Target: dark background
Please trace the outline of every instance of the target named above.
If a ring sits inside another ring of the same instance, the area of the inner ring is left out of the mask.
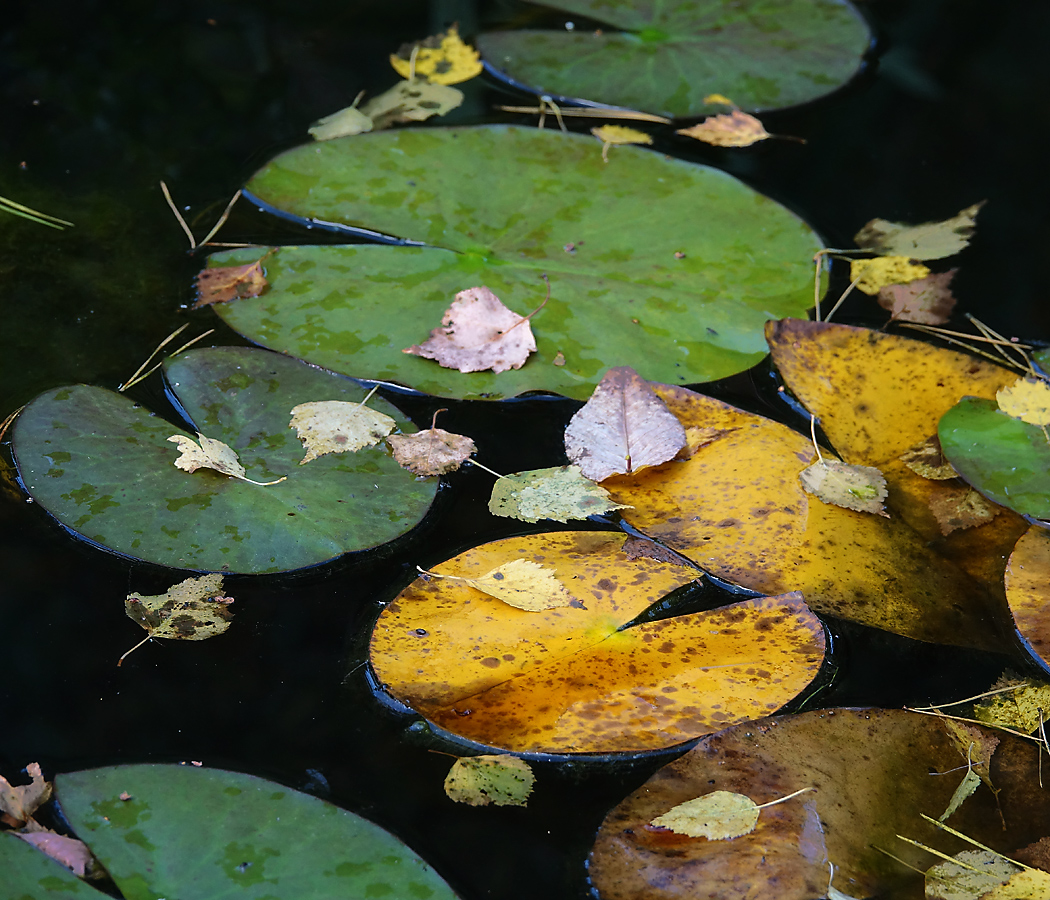
[[[450,761],[411,717],[378,702],[368,688],[362,643],[377,609],[424,566],[473,544],[516,531],[515,523],[493,521],[484,510],[490,480],[474,470],[455,475],[423,528],[388,549],[290,576],[228,579],[237,617],[228,635],[198,644],[149,643],[118,669],[115,661],[142,633],[122,612],[128,590],[159,592],[177,579],[169,572],[114,557],[76,542],[21,496],[8,473],[0,488],[0,768],[9,778],[34,759],[49,773],[118,762],[201,760],[314,790],[391,828],[438,868],[467,899],[575,896],[587,893],[583,862],[602,815],[660,763],[539,762],[539,784],[528,809],[470,809],[447,802],[440,787]],[[309,123],[350,103],[360,89],[378,94],[396,80],[385,58],[400,45],[459,20],[463,34],[537,16],[525,4],[460,0],[273,0],[249,3],[71,0],[7,4],[0,26],[0,194],[76,223],[64,233],[0,214],[0,418],[49,387],[80,380],[112,387],[127,377],[167,333],[190,318],[190,334],[216,324],[215,343],[242,343],[207,312],[186,316],[201,258],[192,256],[157,187],[163,178],[200,236],[234,192],[271,155],[303,140]],[[774,140],[743,151],[706,148],[662,132],[660,149],[726,168],[804,216],[832,246],[841,247],[872,216],[914,222],[943,218],[987,197],[972,246],[961,255],[954,287],[961,306],[1008,335],[1050,337],[1041,280],[1050,231],[1045,214],[1050,7],[1030,0],[876,0],[861,5],[878,39],[877,51],[855,83],[815,104],[762,117],[769,131],[806,138],[806,144]],[[838,676],[821,702],[895,705],[964,696],[994,680],[1002,661],[836,626]],[[501,472],[559,464],[560,430],[575,405],[561,401],[534,400],[495,405],[454,403],[442,426],[476,436],[483,459]],[[303,240],[289,225],[270,222],[240,206],[222,236],[227,240]],[[517,99],[480,79],[467,85],[468,102],[445,123],[507,120],[489,107]],[[856,298],[838,317],[882,321],[869,298]],[[160,387],[153,381],[138,396],[160,404]],[[430,401],[417,401],[407,411],[429,420]]]

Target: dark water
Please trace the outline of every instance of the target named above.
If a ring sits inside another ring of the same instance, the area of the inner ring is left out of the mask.
[[[300,788],[324,776],[332,800],[388,826],[435,865],[466,898],[569,898],[587,894],[583,861],[604,812],[649,775],[660,759],[631,764],[538,763],[538,786],[528,809],[470,809],[447,802],[440,787],[449,764],[405,716],[380,704],[368,689],[362,642],[377,609],[424,567],[469,546],[519,531],[516,522],[492,520],[484,509],[491,478],[470,469],[455,476],[423,528],[384,551],[284,577],[230,578],[226,586],[237,599],[235,628],[219,640],[179,646],[150,644],[117,669],[115,660],[140,637],[121,606],[128,589],[159,591],[175,580],[167,571],[114,558],[78,544],[15,492],[0,494],[0,769],[10,776],[35,759],[50,773],[119,762],[193,760],[263,775]],[[200,235],[253,170],[278,151],[303,140],[312,120],[348,104],[360,89],[381,90],[393,80],[385,56],[400,45],[458,19],[465,33],[523,14],[511,3],[278,0],[251,3],[76,0],[9,4],[0,23],[0,194],[77,223],[62,233],[0,215],[0,416],[54,385],[81,381],[112,386],[124,380],[162,337],[184,321],[198,267],[158,192],[165,179]],[[834,246],[845,246],[858,227],[873,216],[914,222],[944,217],[982,198],[990,199],[954,286],[961,305],[1006,334],[1050,336],[1050,314],[1040,273],[1049,243],[1044,141],[1050,104],[1050,7],[1024,0],[989,5],[975,0],[876,1],[861,5],[880,37],[878,57],[851,87],[816,104],[764,117],[770,131],[806,137],[807,145],[774,141],[743,152],[696,147],[693,158],[728,169],[804,216]],[[896,705],[949,699],[978,691],[997,676],[1004,660],[927,646],[859,628],[838,634],[835,678],[813,702]],[[576,406],[561,400],[527,400],[498,405],[452,404],[442,426],[477,436],[482,457],[501,472],[559,464],[561,428]],[[295,230],[240,208],[223,234],[225,240],[303,240]],[[451,122],[493,121],[489,105],[509,98],[478,81]],[[763,376],[756,373],[718,389],[760,407]],[[217,326],[216,343],[244,343],[210,316],[194,316]],[[435,404],[419,399],[406,410],[426,421]],[[871,316],[859,299],[843,315]]]

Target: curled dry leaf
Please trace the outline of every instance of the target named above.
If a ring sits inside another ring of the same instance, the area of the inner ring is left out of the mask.
[[[878,304],[891,312],[891,319],[923,324],[939,325],[947,322],[957,302],[950,290],[950,284],[958,269],[952,269],[942,273],[934,273],[907,283],[884,285],[878,292]]]
[[[268,286],[262,265],[263,259],[241,266],[216,267],[208,267],[199,272],[196,279],[197,297],[192,309],[243,298],[252,298],[260,296]]]
[[[1020,378],[1012,385],[999,389],[996,394],[996,399],[1000,409],[1006,414],[1029,424],[1043,426],[1050,424],[1050,386],[1042,379],[1032,377]]]
[[[804,489],[825,502],[856,511],[872,513],[886,517],[890,517],[883,505],[887,492],[886,482],[880,471],[873,467],[847,464],[836,460],[821,459],[800,473],[799,477]]]
[[[679,129],[676,133],[716,146],[725,147],[745,147],[772,137],[759,120],[753,116],[743,112],[735,108],[731,113],[712,116],[689,128]]]
[[[520,368],[536,349],[536,343],[527,317],[522,317],[505,306],[489,288],[482,286],[459,292],[442,319],[442,326],[433,330],[430,337],[422,344],[406,348],[403,352],[435,360],[442,366],[466,373],[490,370],[496,373]]]
[[[453,576],[438,576],[458,580],[516,608],[527,611],[536,611],[571,606],[582,607],[581,603],[570,594],[563,583],[558,579],[554,570],[529,560],[521,558],[503,564],[475,578],[468,578]]]
[[[413,434],[391,434],[386,438],[399,465],[420,476],[441,475],[458,469],[478,449],[470,437],[449,432],[439,428],[433,427]]]
[[[448,85],[466,81],[480,74],[483,69],[478,51],[463,42],[459,35],[457,25],[453,24],[448,30],[420,41],[403,45],[396,54],[390,55],[390,63],[398,74],[407,79],[414,75],[423,76],[435,84]]]
[[[28,821],[38,808],[50,798],[52,791],[52,784],[44,779],[39,763],[34,762],[25,767],[31,780],[30,784],[13,786],[0,774],[0,820],[12,827],[20,827]]]
[[[570,465],[529,471],[503,476],[494,483],[488,506],[493,515],[511,517],[531,523],[544,519],[566,522],[627,507],[614,501],[604,488],[585,477],[578,466]]]
[[[938,437],[934,435],[904,452],[898,458],[912,471],[927,480],[942,481],[956,478],[958,474],[945,458]]]
[[[223,442],[198,433],[199,445],[185,435],[172,435],[167,440],[176,443],[181,455],[173,462],[176,467],[189,473],[193,473],[201,468],[209,468],[236,479],[261,486],[267,486],[277,484],[286,480],[286,476],[269,482],[260,482],[247,478],[244,467],[240,464],[236,451]]]
[[[910,257],[914,259],[929,260],[944,258],[956,254],[967,246],[975,228],[975,217],[986,201],[982,201],[960,211],[956,216],[940,222],[929,222],[914,226],[880,219],[871,219],[853,238],[859,247],[879,254]]]
[[[16,835],[71,871],[78,877],[83,878],[91,877],[96,865],[94,857],[86,844],[79,840],[49,831],[27,833],[16,833]]]
[[[458,758],[454,763],[444,781],[444,789],[447,796],[454,801],[474,806],[494,805],[499,806],[526,806],[536,780],[526,760],[507,754]]]
[[[884,256],[871,259],[851,260],[850,279],[856,282],[857,289],[870,295],[877,295],[885,287],[889,285],[909,283],[930,276],[929,268],[919,263],[914,263],[910,257],[902,256]]]
[[[599,482],[615,474],[631,474],[649,466],[655,466],[673,459],[686,443],[686,430],[644,379],[630,367],[616,367],[607,372],[588,401],[572,418],[564,433],[567,457],[578,465],[585,476],[593,481]]]
[[[397,423],[393,418],[364,406],[367,399],[359,403],[340,401],[316,401],[299,404],[292,409],[289,427],[295,429],[306,450],[306,454],[299,464],[303,465],[326,454],[353,452],[378,443],[393,431]]]
[[[608,162],[608,148],[613,145],[632,144],[651,145],[653,141],[652,137],[646,133],[629,127],[608,124],[590,129],[593,135],[603,142],[602,159]]]

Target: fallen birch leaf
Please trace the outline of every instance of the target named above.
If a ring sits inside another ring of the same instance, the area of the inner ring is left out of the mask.
[[[373,120],[355,105],[337,111],[318,120],[308,129],[308,133],[317,141],[325,141],[344,136],[350,136],[373,131]]]
[[[418,77],[402,81],[368,101],[361,109],[361,114],[369,119],[373,130],[381,130],[396,124],[426,120],[434,116],[442,116],[463,104],[464,94],[457,89]]]
[[[582,605],[568,591],[552,569],[523,558],[503,564],[476,578],[463,578],[459,580],[518,609],[529,611],[538,611],[555,608]]]
[[[990,729],[969,723],[945,718],[944,723],[949,737],[961,756],[984,783],[994,790],[990,774],[990,765],[992,757],[1000,742],[999,736]]]
[[[942,273],[933,273],[905,284],[888,284],[879,289],[877,300],[879,305],[891,312],[891,319],[916,323],[936,325],[947,323],[957,302],[950,290],[950,284],[958,269],[952,269]]]
[[[127,616],[147,631],[147,637],[121,657],[120,664],[127,655],[151,638],[160,638],[199,641],[223,634],[229,627],[232,616],[229,606],[234,600],[223,595],[223,576],[220,572],[203,576],[189,578],[173,586],[162,595],[149,595],[129,594],[125,602]]]
[[[68,869],[76,876],[82,878],[90,878],[95,867],[95,860],[87,845],[80,840],[48,831],[24,833],[15,832],[15,836],[20,838]]]
[[[435,360],[442,366],[466,373],[490,370],[496,373],[520,368],[537,346],[527,317],[520,316],[505,306],[488,287],[480,286],[459,292],[442,318],[442,326],[433,330],[430,337],[422,344],[406,348],[403,352]]]
[[[435,84],[450,85],[468,80],[480,74],[482,67],[479,53],[460,39],[457,25],[453,24],[448,30],[420,41],[403,45],[396,54],[390,55],[390,63],[397,73],[407,80],[414,75],[423,76]]]
[[[994,888],[981,896],[979,900],[1047,900],[1050,896],[1050,874],[1039,869],[1029,868],[1016,873],[1006,883]]]
[[[993,852],[982,850],[964,850],[954,855],[957,862],[947,861],[941,862],[927,869],[925,879],[925,897],[929,900],[976,900],[987,896],[987,892],[1008,882],[1011,877],[1023,869]]]
[[[29,763],[25,770],[31,779],[30,784],[13,786],[0,774],[0,820],[12,827],[20,827],[29,820],[38,808],[50,798],[53,786],[43,778],[39,763]]]
[[[880,471],[874,467],[853,465],[830,459],[821,459],[801,472],[799,477],[804,489],[825,502],[849,509],[890,517],[883,505],[887,492],[886,482]]]
[[[743,112],[735,108],[729,113],[712,116],[697,124],[685,129],[679,129],[676,133],[719,147],[745,147],[771,137],[759,120],[753,116]]]
[[[982,201],[962,210],[955,216],[943,221],[909,225],[876,218],[868,222],[854,237],[854,241],[861,248],[887,256],[904,256],[921,260],[933,260],[955,255],[967,246],[975,228],[975,217],[986,201]]]
[[[609,369],[595,389],[590,399],[572,418],[565,432],[565,447],[568,458],[579,466],[585,477],[599,482],[615,474],[631,474],[649,466],[656,466],[673,458],[686,444],[686,430],[644,379],[629,366]]]
[[[478,449],[470,437],[449,432],[440,428],[432,427],[413,434],[391,434],[386,439],[392,448],[395,460],[404,468],[420,476],[442,475],[458,469]]]
[[[1030,377],[1018,379],[1014,384],[999,389],[996,394],[996,399],[1000,409],[1006,414],[1029,424],[1043,426],[1050,424],[1050,386],[1042,379]]]
[[[260,296],[268,286],[262,265],[262,258],[254,262],[239,266],[207,267],[200,271],[196,277],[197,297],[192,309],[243,298],[252,298]]]
[[[957,478],[958,474],[945,458],[938,437],[934,435],[906,451],[898,457],[909,469],[927,480],[942,481]]]
[[[526,760],[507,754],[458,758],[454,763],[444,781],[445,794],[453,801],[474,806],[494,805],[499,806],[526,806],[536,780]]]
[[[1013,685],[1014,690],[995,695],[974,706],[974,718],[989,725],[1010,728],[1028,735],[1035,732],[1041,724],[1050,721],[1050,684],[1043,684],[1030,679],[1018,680],[1003,677],[993,686],[993,690]]]
[[[344,401],[315,401],[296,405],[291,411],[290,429],[294,427],[307,453],[298,465],[303,465],[326,454],[353,452],[378,443],[396,427],[396,421],[391,417],[365,406],[365,401],[355,403]]]
[[[980,526],[990,521],[1001,511],[1002,507],[988,500],[982,495],[967,485],[954,486],[946,485],[942,490],[930,497],[928,505],[939,525],[942,535],[946,536],[956,531]]]
[[[904,256],[883,256],[872,259],[851,260],[850,279],[857,282],[857,289],[870,295],[877,295],[886,285],[903,284],[926,278],[931,272],[925,265],[912,262],[911,258]]]
[[[615,502],[604,488],[585,477],[578,466],[573,465],[515,473],[498,479],[493,487],[488,506],[490,512],[494,515],[514,518],[529,522],[535,522],[544,519],[566,522],[627,507]]]
[[[812,788],[806,788],[760,806],[744,794],[721,790],[715,791],[677,805],[667,812],[651,820],[650,825],[692,837],[705,837],[711,840],[727,840],[752,832],[757,824],[760,809],[782,802]]]
[[[166,440],[176,443],[181,454],[174,462],[174,466],[191,474],[201,468],[209,468],[236,479],[261,486],[267,486],[277,484],[286,480],[286,476],[269,482],[260,482],[247,478],[244,467],[239,462],[237,453],[224,442],[198,434],[199,445],[185,435],[172,435]]]
[[[610,146],[615,145],[632,144],[651,145],[653,141],[652,137],[646,133],[629,127],[606,124],[602,126],[590,129],[592,134],[603,142],[602,159],[608,162],[608,150]]]

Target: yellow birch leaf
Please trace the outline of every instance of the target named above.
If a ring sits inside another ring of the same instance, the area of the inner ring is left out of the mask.
[[[821,459],[802,471],[799,476],[804,489],[826,503],[830,503],[849,509],[890,517],[883,505],[887,493],[886,480],[877,468],[847,464],[834,459]]]
[[[995,395],[1000,409],[1008,415],[1030,424],[1040,426],[1050,425],[1050,386],[1043,379],[1027,377],[1018,379],[1014,384],[1000,389]]]
[[[447,31],[418,42],[402,46],[397,53],[390,56],[390,64],[402,78],[409,79],[412,75],[421,76],[438,85],[450,85],[472,79],[483,70],[479,53],[460,39],[457,25],[453,24]],[[415,55],[413,72],[413,54]]]
[[[434,116],[442,116],[461,105],[465,95],[458,89],[429,81],[422,77],[402,81],[368,101],[361,109],[361,113],[369,118],[373,130],[381,130],[396,124],[426,120]]]
[[[246,482],[263,486],[273,485],[285,481],[286,477],[269,482],[258,482],[246,477],[246,471],[240,463],[236,451],[223,442],[198,433],[199,444],[185,435],[172,435],[167,440],[177,444],[180,454],[173,464],[178,468],[191,474],[201,468],[209,468],[228,476]]]
[[[939,259],[954,255],[966,247],[975,228],[975,218],[985,201],[981,201],[962,210],[955,216],[939,222],[929,222],[917,225],[908,225],[880,219],[872,219],[853,237],[859,247],[885,255],[901,255],[920,260]]]
[[[494,805],[527,807],[527,799],[533,788],[535,777],[528,763],[521,758],[505,754],[459,758],[455,761],[444,781],[445,794],[453,801],[474,806]]]
[[[291,411],[290,428],[295,428],[306,450],[306,454],[299,464],[303,465],[323,455],[346,452],[353,452],[378,443],[396,428],[396,421],[391,417],[371,409],[362,403],[354,403],[343,401],[314,401],[297,405]]]
[[[770,138],[770,134],[756,117],[743,112],[735,108],[732,112],[709,117],[700,123],[685,129],[680,129],[675,132],[715,146],[726,147],[745,147]]]
[[[467,584],[518,609],[529,611],[539,611],[578,604],[553,570],[530,560],[519,558],[501,565],[478,577],[461,579]]]
[[[1013,691],[997,694],[974,705],[974,718],[990,725],[1005,727],[1027,734],[1033,733],[1040,727],[1040,723],[1050,721],[1050,684],[1040,683],[1030,679],[1015,682]],[[1008,686],[1010,682],[1001,679],[992,689]]]
[[[590,129],[593,135],[603,142],[602,155],[604,161],[608,162],[608,148],[613,145],[632,144],[651,145],[653,141],[652,137],[646,133],[629,127],[608,124]]]
[[[651,825],[664,828],[692,837],[705,837],[711,840],[723,840],[735,838],[753,831],[759,819],[759,807],[752,799],[743,794],[726,791],[716,791],[677,805],[667,812],[651,820]]]
[[[736,108],[736,104],[731,100],[725,96],[717,93],[713,93],[705,96],[703,99],[703,104],[720,104]]]
[[[1032,650],[1046,665],[1050,665],[1050,535],[1044,527],[1032,526],[1021,536],[1009,557],[1005,577],[1006,598],[1017,630]],[[1050,716],[1050,705],[1045,708]]]
[[[926,278],[930,273],[929,268],[919,263],[915,263],[907,256],[883,256],[872,259],[851,260],[850,281],[857,281],[856,288],[870,295],[878,295],[882,288],[890,285],[907,283]]]
[[[615,502],[604,488],[584,476],[578,466],[572,465],[523,472],[501,477],[494,483],[488,506],[493,515],[511,517],[530,522],[536,522],[542,519],[566,522],[612,511],[623,507]]]
[[[354,105],[340,110],[318,120],[308,129],[308,133],[317,141],[325,141],[345,136],[350,136],[373,131],[373,120]]]
[[[1029,868],[1016,873],[1006,883],[992,889],[986,893],[980,896],[979,900],[1050,900],[1050,873],[1037,869]]]

